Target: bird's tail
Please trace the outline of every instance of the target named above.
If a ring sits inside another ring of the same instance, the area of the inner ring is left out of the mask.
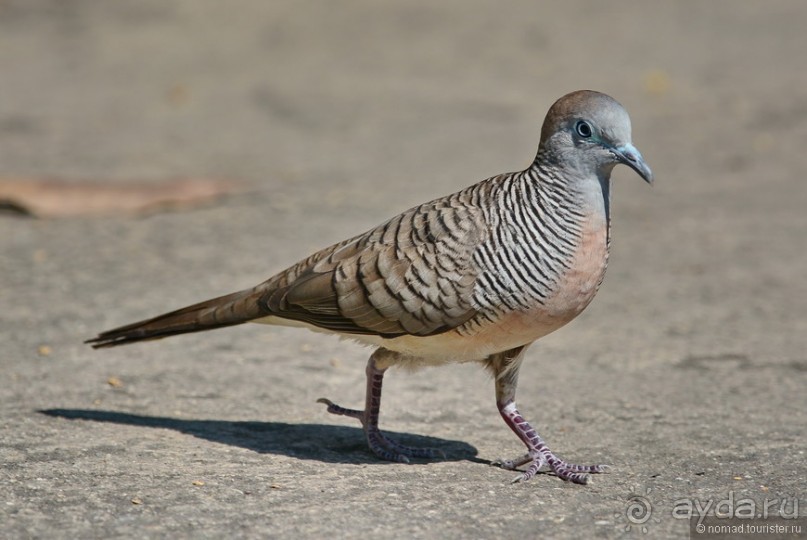
[[[152,318],[103,332],[94,338],[84,341],[96,348],[110,347],[148,340],[153,340],[175,335],[201,331],[240,324],[265,315],[259,304],[260,294],[255,288],[212,299]]]

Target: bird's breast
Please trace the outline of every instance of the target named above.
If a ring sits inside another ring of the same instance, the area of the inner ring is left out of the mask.
[[[540,316],[547,316],[557,321],[560,327],[575,318],[593,299],[604,277],[608,260],[609,249],[607,220],[605,216],[594,213],[582,225],[579,244],[573,254],[568,268],[559,278],[553,295],[544,302],[537,310]]]
[[[587,307],[595,295],[604,277],[608,259],[608,222],[603,212],[591,212],[586,220],[580,224],[580,233],[574,249],[568,255],[566,269],[554,278],[547,297],[529,303],[529,307],[508,310],[493,317],[492,321],[481,318],[471,321],[458,331],[469,337],[487,342],[496,342],[496,347],[502,350],[530,343],[560,328],[572,320]]]

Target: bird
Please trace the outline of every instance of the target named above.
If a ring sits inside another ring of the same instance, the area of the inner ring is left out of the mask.
[[[492,375],[498,412],[527,449],[516,459],[493,461],[501,468],[518,472],[513,482],[524,482],[544,471],[576,484],[589,483],[592,474],[607,472],[607,465],[577,465],[559,458],[517,410],[515,400],[519,371],[528,346],[571,321],[589,305],[604,279],[611,241],[610,220],[611,174],[615,166],[623,163],[651,185],[655,176],[631,140],[631,121],[624,107],[612,97],[593,90],[579,90],[563,96],[550,106],[543,122],[537,154],[527,169],[494,176],[454,193],[410,208],[372,229],[322,249],[253,287],[101,333],[85,342],[98,349],[252,322],[296,326],[338,335],[374,347],[366,366],[365,409],[349,409],[322,398],[328,412],[360,421],[370,451],[383,460],[407,463],[413,458],[435,459],[445,456],[440,449],[403,446],[378,428],[382,385],[385,372],[393,366],[416,368],[459,362],[480,362]]]

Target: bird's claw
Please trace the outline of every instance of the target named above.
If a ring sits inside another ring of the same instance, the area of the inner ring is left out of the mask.
[[[507,470],[516,470],[520,466],[533,460],[529,453],[525,455],[515,459],[497,459],[491,462],[491,465]]]
[[[378,457],[384,460],[402,463],[410,463],[410,458],[445,459],[445,454],[442,450],[434,448],[427,448],[411,447],[403,445],[383,434],[374,423],[368,421],[365,411],[345,408],[338,405],[326,398],[320,398],[316,402],[325,404],[329,413],[358,419],[362,423],[370,450]]]
[[[547,457],[541,453],[537,453],[533,456],[529,454],[513,460],[496,460],[492,464],[506,470],[516,470],[519,466],[530,463],[527,469],[513,479],[512,483],[526,482],[532,478],[541,470],[547,468],[559,478],[563,480],[578,484],[588,484],[591,480],[590,474],[608,473],[611,468],[607,465],[576,465],[562,460],[550,453]]]
[[[374,454],[385,460],[403,463],[409,463],[411,458],[440,459],[445,459],[444,451],[434,448],[411,447],[403,445],[385,435],[379,430],[369,431],[367,436],[369,445]]]

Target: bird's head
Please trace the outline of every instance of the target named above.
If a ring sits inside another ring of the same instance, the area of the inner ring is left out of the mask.
[[[615,165],[621,163],[630,167],[649,183],[653,183],[653,173],[631,141],[631,124],[629,116],[621,104],[606,94],[588,90],[582,90],[565,95],[555,102],[547,113],[542,129],[539,153],[550,159],[556,159],[567,167],[572,167],[585,176],[595,173],[599,177],[607,178]]]

